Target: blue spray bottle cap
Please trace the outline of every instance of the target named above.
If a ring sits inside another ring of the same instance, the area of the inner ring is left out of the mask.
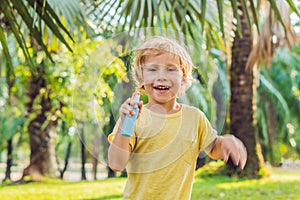
[[[140,92],[135,92],[133,95],[133,101],[137,104],[139,104],[140,98]]]

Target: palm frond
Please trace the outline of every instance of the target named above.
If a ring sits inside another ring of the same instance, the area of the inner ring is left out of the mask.
[[[293,29],[290,21],[289,10],[286,3],[282,1],[276,1],[278,10],[274,11],[270,5],[268,11],[269,11],[268,16],[264,23],[260,34],[257,42],[254,46],[251,52],[247,63],[247,67],[251,68],[255,66],[255,64],[261,65],[265,64],[270,65],[274,54],[274,50],[281,47],[286,46],[290,48],[295,44],[297,40],[297,36]],[[277,16],[280,15],[280,18]]]
[[[217,5],[219,14],[218,17],[219,15],[219,19],[222,35],[223,33],[223,38],[225,34],[224,33],[224,26],[223,11],[223,0],[217,0]]]
[[[220,23],[216,20],[218,16],[215,2],[210,0],[209,1],[205,0],[200,1],[193,0],[189,1],[153,0],[154,1],[146,0],[137,1],[129,0],[122,1],[118,0],[105,0],[93,3],[94,9],[89,9],[97,12],[91,13],[91,18],[95,19],[95,22],[100,29],[101,34],[110,33],[117,33],[125,31],[129,32],[137,29],[141,30],[146,27],[156,27],[160,30],[164,29],[170,32],[179,32],[184,34],[194,40],[205,42],[205,41],[201,34],[209,27],[213,27],[219,33]],[[218,35],[214,35],[214,37],[221,37]],[[94,15],[98,15],[98,18],[95,18]],[[222,41],[218,39],[214,39],[217,41]],[[214,7],[213,11],[209,10]],[[162,33],[154,33],[158,35]],[[208,26],[204,25],[208,23]],[[215,41],[209,40],[213,42]]]
[[[11,0],[1,0],[1,11],[3,14],[3,19],[6,19],[7,23],[15,37],[20,47],[23,51],[26,58],[31,66],[33,66],[32,60],[27,47],[24,34],[21,30],[21,23],[25,22],[26,26],[39,44],[50,60],[52,60],[51,56],[47,49],[46,45],[42,38],[42,31],[36,25],[37,18],[40,20],[44,21],[47,25],[62,43],[71,51],[71,49],[68,43],[62,35],[65,32],[72,41],[72,37],[70,33],[62,23],[59,16],[55,13],[46,0],[29,0],[25,1]],[[28,12],[30,10],[34,10],[34,15]],[[4,54],[7,56],[6,59],[9,60],[8,54]],[[21,21],[17,18],[20,17]]]
[[[3,28],[0,25],[0,41],[2,45],[4,56],[9,59],[7,59],[7,79],[8,83],[7,83],[10,87],[14,84],[12,82],[15,76],[14,74],[12,61],[10,53],[8,47],[7,42]],[[0,69],[1,71],[1,67]]]
[[[7,22],[7,25],[5,26],[9,26],[17,41],[24,54],[28,61],[31,66],[33,66],[33,65],[30,54],[29,54],[24,37],[20,31],[20,26],[13,12],[12,13],[12,9],[10,6],[9,2],[6,0],[2,0],[1,3],[2,6],[2,10],[1,10]],[[7,59],[11,59],[9,56],[5,58]],[[2,45],[5,45],[3,42]],[[7,56],[8,54],[4,55]],[[6,48],[5,46],[4,48]]]
[[[242,36],[241,28],[242,30],[241,23],[239,13],[239,9],[237,3],[237,1],[233,0],[231,0],[231,4],[234,16],[234,18],[235,18],[237,22],[236,21],[237,26],[237,30],[240,37]],[[246,13],[248,13],[247,11]]]
[[[299,16],[300,16],[300,12],[299,11],[295,5],[293,1],[294,0],[287,0],[287,2],[289,5],[292,11],[294,12]]]
[[[42,48],[46,54],[49,59],[53,62],[53,61],[50,54],[47,49],[46,45],[43,41],[42,38],[42,34],[41,32],[36,25],[35,26],[34,20],[30,15],[29,11],[28,13],[28,9],[23,3],[23,1],[13,0],[10,1],[15,5],[15,8],[22,18],[29,29],[31,33],[34,37],[35,39]],[[48,25],[52,28],[53,26],[52,22],[51,24]],[[57,33],[60,37],[61,35],[58,31]],[[47,20],[47,21],[51,21],[48,17]],[[41,13],[41,8],[40,11]],[[63,39],[64,41],[64,38]]]
[[[206,0],[201,0],[201,13],[202,13],[200,17],[200,20],[202,28],[202,34],[204,30],[204,26],[206,14]]]
[[[253,35],[253,32],[251,27],[252,23],[252,21],[250,15],[248,11],[248,7],[247,2],[246,0],[241,0],[241,4],[242,8],[243,11],[247,11],[245,12],[244,12],[246,17],[247,23],[248,26],[250,31],[251,35]],[[250,7],[251,10],[253,14],[254,22],[256,25],[257,28],[258,26],[258,23],[256,10],[254,6],[253,1],[250,1],[251,6]],[[258,32],[259,32],[259,28],[258,27]],[[240,23],[239,21],[238,23]]]
[[[289,107],[285,99],[279,91],[266,79],[264,75],[261,74],[259,77],[261,87],[265,87],[267,92],[271,94],[275,97],[276,97],[277,101],[280,102],[280,105],[283,111],[284,111],[285,117],[288,120],[290,116],[290,112]]]

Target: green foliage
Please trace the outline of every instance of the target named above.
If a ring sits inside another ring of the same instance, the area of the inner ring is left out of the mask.
[[[206,164],[202,167],[197,170],[195,177],[208,177],[213,176],[224,175],[225,169],[225,165],[223,161],[212,161]]]
[[[1,2],[1,23],[0,38],[5,58],[1,64],[0,72],[1,80],[7,80],[6,83],[1,83],[0,98],[1,103],[0,108],[1,111],[0,130],[1,143],[5,143],[6,139],[10,139],[16,133],[25,131],[29,122],[41,112],[41,105],[42,97],[48,96],[51,100],[51,108],[50,112],[46,113],[47,119],[42,127],[46,127],[49,121],[54,121],[62,117],[62,110],[65,111],[63,116],[70,120],[70,113],[64,103],[68,102],[69,92],[66,88],[68,74],[58,67],[54,69],[53,62],[53,56],[64,47],[71,51],[71,45],[74,41],[68,29],[66,29],[65,24],[73,28],[72,33],[77,34],[88,27],[84,17],[84,12],[79,1],[63,1],[73,8],[71,10],[62,8],[60,2],[51,1],[51,7],[48,1],[9,1],[5,0]],[[40,90],[38,96],[34,99],[33,112],[27,113],[25,107],[30,100],[27,96],[30,89],[28,86],[34,75],[38,75],[43,69],[45,73],[40,78],[46,80],[46,87]],[[28,134],[24,134],[21,141],[17,144],[20,148],[20,142],[26,141]],[[68,15],[69,19],[61,16],[61,13]],[[0,144],[0,149],[4,147]]]
[[[17,57],[14,57],[10,60],[12,65],[17,66],[12,72],[10,67],[0,68],[0,114],[0,152],[6,145],[6,141],[13,138],[14,135],[23,133],[23,129],[25,121],[24,115],[25,111],[25,89],[22,84],[26,82],[27,76],[27,70],[22,68],[25,66],[20,66]],[[18,51],[14,40],[11,35],[8,35],[8,45],[11,53],[17,54]],[[3,66],[7,66],[9,61],[3,59]]]
[[[112,48],[108,41],[87,39],[83,34],[80,42],[70,46],[74,49],[73,54],[61,45],[56,46],[57,48],[52,55],[55,64],[48,61],[46,54],[42,51],[32,51],[34,67],[28,67],[24,58],[24,54],[15,48],[10,49],[15,56],[13,56],[15,79],[12,89],[12,97],[14,101],[12,105],[7,105],[7,86],[5,83],[5,74],[1,79],[5,84],[1,84],[1,90],[0,97],[4,104],[0,106],[2,112],[0,118],[1,128],[0,132],[1,142],[5,143],[5,141],[20,131],[19,129],[24,127],[26,132],[26,127],[30,121],[36,117],[41,111],[42,96],[46,96],[50,98],[51,106],[51,110],[46,114],[47,118],[43,126],[44,129],[50,121],[58,121],[58,124],[66,123],[67,128],[75,125],[74,119],[88,122],[100,120],[99,126],[94,129],[93,135],[101,133],[99,130],[106,123],[105,118],[108,113],[103,112],[103,100],[108,99],[111,103],[114,97],[112,90],[108,84],[109,77],[114,76],[119,83],[126,78],[125,68],[122,61],[112,54]],[[40,78],[45,80],[45,87],[40,89],[38,96],[35,97],[31,114],[24,118],[25,106],[30,99],[26,97],[26,90],[32,90],[28,86],[34,75],[38,75],[40,70],[44,71]],[[59,145],[60,140],[65,140],[66,131],[62,131],[60,125],[57,128],[57,136],[56,141]],[[13,38],[9,45],[16,47]],[[65,147],[61,146],[58,152],[62,152]],[[27,137],[26,133],[22,141],[26,141]],[[93,116],[95,110],[98,112]],[[86,142],[92,144],[91,140]],[[104,106],[111,106],[109,103]],[[2,150],[4,146],[0,144]]]
[[[39,28],[39,22],[43,21],[60,40],[63,43],[71,50],[69,45],[63,36],[62,32],[67,34],[69,38],[72,38],[68,31],[61,22],[57,15],[49,5],[47,1],[40,0],[36,1],[30,1],[32,0],[24,1],[20,1],[14,0],[10,1],[6,0],[2,0],[1,4],[3,8],[1,10],[4,15],[3,18],[8,21],[9,28],[12,32],[17,41],[25,56],[28,60],[30,65],[33,66],[30,53],[28,50],[28,47],[26,43],[24,32],[20,31],[22,26],[19,24],[24,24],[30,32],[46,54],[50,60],[51,56],[47,49],[46,45],[42,38],[42,31],[40,26]],[[2,38],[1,42],[3,46],[7,47],[7,46]],[[6,55],[6,59],[11,60],[8,52]],[[31,14],[34,13],[34,15]]]
[[[114,94],[109,84],[109,80],[112,76],[116,77],[116,82],[120,82],[123,80],[127,81],[126,73],[126,69],[123,63],[117,56],[112,53],[112,49],[111,42],[107,40],[94,40],[86,39],[72,46],[73,50],[73,54],[63,51],[56,57],[56,62],[58,66],[53,68],[56,72],[52,72],[53,75],[58,74],[55,80],[65,81],[60,75],[65,73],[66,79],[65,88],[68,93],[57,92],[57,95],[60,95],[59,99],[65,98],[68,106],[65,110],[67,112],[71,112],[74,119],[81,121],[88,121],[96,119],[103,121],[107,114],[103,112],[103,106],[110,106],[109,102],[112,103],[114,99]],[[57,90],[60,89],[61,85],[56,83],[58,82],[53,80],[53,84],[57,84]],[[104,99],[108,100],[107,105],[104,105]],[[67,114],[68,117],[71,114]]]
[[[268,166],[265,165],[263,166],[259,169],[258,176],[261,178],[265,177],[269,177],[271,173],[271,171],[268,167]]]
[[[3,110],[3,115],[1,115],[1,120],[2,128],[0,131],[2,134],[3,132],[3,137],[1,141],[7,140],[12,138],[14,134],[18,132],[19,127],[23,122],[24,121],[23,117],[19,114],[17,114],[18,110],[10,107],[9,107],[5,110]],[[12,116],[13,114],[13,118]]]
[[[59,149],[57,145],[58,157],[61,160],[67,146],[60,141],[72,140],[72,149],[71,156],[77,158],[79,154],[80,145],[79,141],[84,142],[85,150],[90,152],[86,154],[88,163],[90,160],[90,155],[102,161],[99,156],[103,150],[101,142],[101,137],[104,132],[103,127],[109,123],[109,118],[111,114],[112,103],[119,97],[115,92],[114,84],[119,84],[123,81],[127,81],[126,68],[122,60],[118,56],[118,51],[119,47],[115,47],[113,41],[109,40],[93,39],[88,39],[84,34],[80,41],[72,46],[73,54],[63,48],[54,58],[56,63],[51,69],[50,84],[51,82],[54,97],[53,102],[63,102],[63,107],[58,117],[65,123],[67,128],[72,126],[76,129],[74,133],[78,133],[82,130],[85,136],[84,141],[81,136],[73,137],[61,135],[56,139]],[[94,151],[98,148],[98,152]],[[60,134],[63,132],[57,132]]]
[[[273,164],[280,164],[282,157],[287,158],[294,154],[294,151],[300,153],[299,149],[300,137],[297,133],[300,129],[300,121],[299,117],[300,107],[300,96],[299,92],[300,84],[300,45],[296,45],[292,51],[285,49],[279,49],[273,60],[272,67],[270,68],[265,68],[261,70],[260,81],[260,85],[258,89],[258,107],[257,114],[261,144],[265,150],[265,157]],[[274,129],[276,134],[271,139],[269,133],[268,118],[275,115],[276,122],[274,122]],[[269,152],[270,147],[268,143],[270,139],[275,141]],[[288,151],[278,148],[283,145],[288,148]]]

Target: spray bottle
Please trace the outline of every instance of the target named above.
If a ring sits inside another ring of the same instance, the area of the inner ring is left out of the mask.
[[[132,116],[126,115],[123,123],[121,131],[121,135],[129,137],[131,137],[132,133],[133,133],[134,125],[136,121],[139,112],[139,108],[134,108],[131,104],[130,107],[134,110],[135,114],[135,115]],[[140,94],[139,92],[135,92],[132,97],[134,102],[134,103],[138,105],[140,100]]]

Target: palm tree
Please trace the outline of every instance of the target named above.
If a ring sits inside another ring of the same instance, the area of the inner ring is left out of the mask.
[[[0,0],[1,6],[0,12],[1,14],[0,38],[7,65],[7,77],[13,77],[14,70],[11,53],[8,48],[7,41],[7,36],[11,34],[14,36],[26,59],[26,63],[30,76],[28,79],[28,89],[27,96],[29,100],[27,104],[27,116],[28,124],[27,128],[29,133],[30,147],[31,152],[29,165],[24,170],[23,177],[33,175],[37,178],[41,175],[48,175],[53,176],[56,169],[55,164],[55,155],[53,140],[53,134],[57,125],[57,121],[49,119],[51,114],[55,108],[54,109],[51,97],[53,95],[51,90],[48,86],[49,68],[47,67],[53,63],[52,55],[59,49],[59,41],[72,52],[71,45],[74,41],[73,37],[62,21],[70,27],[74,35],[80,33],[80,27],[88,27],[84,17],[84,13],[79,1],[63,1],[66,5],[58,1],[51,1],[51,6],[48,1],[40,0],[35,1],[31,0],[22,1],[14,0]],[[35,62],[37,55],[41,55],[42,51],[46,56],[41,61]],[[14,83],[13,78],[9,78],[8,86],[11,87]],[[37,102],[41,109],[36,110]],[[91,29],[84,29],[88,34]],[[33,54],[30,53],[29,49],[33,49]],[[62,104],[56,109],[61,109]],[[67,8],[72,7],[72,9]]]
[[[25,38],[21,30],[20,23],[22,20],[26,24],[32,35],[35,39],[40,45],[47,54],[50,59],[51,57],[45,45],[42,41],[42,36],[41,32],[34,23],[34,16],[31,16],[29,12],[33,12],[34,11],[39,18],[43,20],[46,20],[48,25],[52,30],[57,37],[64,43],[69,47],[69,46],[65,40],[62,36],[61,31],[62,31],[68,34],[68,32],[65,28],[61,23],[58,17],[49,6],[47,2],[37,1],[34,4],[34,1],[30,1],[26,2],[22,1],[15,1],[1,0],[1,7],[0,11],[1,15],[0,36],[0,40],[2,45],[4,55],[6,59],[7,83],[8,88],[9,92],[8,105],[9,107],[11,105],[11,101],[12,95],[11,89],[14,85],[15,79],[15,74],[10,50],[8,49],[7,36],[12,33],[19,45],[28,61],[28,62],[32,67],[33,65],[28,49],[29,48],[26,44]],[[7,160],[6,176],[5,179],[10,179],[11,168],[12,164],[12,155],[13,147],[12,143],[13,137],[11,137],[7,142],[8,159]],[[53,21],[56,19],[56,22]]]
[[[291,27],[288,10],[285,2],[281,1],[276,2],[280,15],[284,25],[277,19],[275,13],[269,7],[266,9],[269,13],[259,36],[257,44],[252,49],[253,40],[247,28],[243,23],[245,20],[245,14],[241,15],[243,37],[236,36],[233,44],[232,51],[231,78],[231,90],[232,94],[230,104],[230,114],[231,118],[230,129],[232,133],[237,133],[236,135],[242,139],[242,141],[247,141],[245,144],[248,150],[249,158],[246,169],[252,169],[247,172],[242,172],[253,177],[257,176],[259,171],[263,165],[263,158],[260,153],[256,156],[252,156],[253,152],[261,152],[258,140],[259,140],[256,125],[256,90],[258,78],[258,74],[256,62],[260,63],[270,63],[273,56],[274,48],[285,45],[291,48],[296,41],[296,36]],[[278,43],[272,43],[272,38],[277,37]]]
[[[223,17],[224,13],[232,13],[236,22],[236,26],[231,26],[231,21],[229,22],[230,28],[229,32],[236,29],[232,46],[232,55],[228,54],[231,59],[230,75],[231,85],[230,116],[230,131],[244,142],[248,149],[248,162],[245,170],[242,175],[252,177],[257,177],[262,166],[262,159],[256,132],[255,117],[254,99],[256,88],[254,87],[255,81],[255,70],[252,69],[246,70],[246,66],[248,58],[252,49],[253,37],[252,23],[259,29],[257,11],[259,7],[256,1],[247,1],[243,0],[237,1],[230,1],[230,7],[227,2],[219,0],[215,4],[211,1],[202,0],[201,2],[192,0],[188,1],[173,0],[159,1],[145,1],[147,0],[135,1],[131,0],[125,1],[117,1],[119,0],[107,1],[104,0],[99,2],[95,2],[95,10],[99,9],[98,13],[99,25],[102,29],[102,33],[114,33],[122,31],[131,31],[137,28],[148,27],[156,27],[178,31],[183,33],[199,42],[203,41],[203,35],[208,48],[220,41],[218,35],[220,30],[224,38],[229,39],[224,27],[225,22]],[[288,31],[282,18],[279,10],[279,6],[272,0],[270,0],[270,5],[276,16],[283,26],[285,31]],[[213,11],[217,9],[220,23],[216,23]],[[292,1],[288,1],[290,7],[299,15],[297,9]],[[225,43],[227,47],[231,44]],[[223,12],[227,9],[230,12]],[[242,11],[241,16],[238,11]],[[230,52],[229,47],[226,51]]]
[[[262,166],[263,162],[260,149],[256,130],[255,117],[254,96],[255,88],[253,88],[255,78],[254,77],[254,70],[246,70],[246,63],[252,48],[252,37],[246,21],[246,17],[244,13],[240,17],[242,32],[241,36],[236,32],[231,50],[232,52],[232,56],[230,70],[230,85],[231,89],[230,110],[230,132],[243,141],[247,149],[248,155],[248,161],[244,172],[247,176],[254,177],[258,175],[259,170]],[[234,165],[229,161],[229,166],[234,169]],[[234,173],[230,171],[229,174]]]

